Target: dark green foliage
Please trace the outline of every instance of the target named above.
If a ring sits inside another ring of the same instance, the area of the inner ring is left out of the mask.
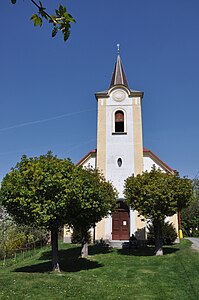
[[[82,249],[81,253],[82,257],[87,257],[88,253],[88,247],[87,234],[90,228],[96,226],[94,225],[109,214],[116,206],[116,200],[117,194],[111,183],[107,182],[103,176],[97,170],[91,169],[87,169],[79,167],[76,172],[73,191],[74,193],[72,197],[73,201],[72,200],[70,209],[71,223],[71,227],[77,230],[81,231],[82,238]]]
[[[192,203],[191,204],[188,208],[182,210],[181,213],[181,220],[183,231],[185,234],[189,235],[190,231],[192,231],[192,235],[196,228],[199,228],[199,201],[198,199]]]
[[[194,237],[199,237],[199,229],[195,230],[194,229],[191,233],[191,236]]]
[[[162,225],[162,229],[163,245],[172,245],[175,241],[177,237],[177,234],[175,229],[172,223],[166,222],[165,221]],[[154,227],[151,223],[151,225],[148,225],[147,242],[150,245],[154,245],[155,243]]]
[[[105,178],[97,170],[91,169],[87,169],[79,167],[75,170],[73,188],[71,196],[73,199],[70,206],[70,213],[71,219],[69,224],[71,227],[80,228],[82,232],[86,232],[104,217],[106,217],[108,213],[114,210],[116,206],[116,201],[117,193],[110,182],[106,182]]]
[[[59,5],[59,9],[55,9],[55,15],[51,15],[47,13],[46,9],[43,5],[41,1],[36,2],[36,0],[30,0],[30,2],[37,7],[38,11],[38,13],[37,14],[33,14],[30,19],[34,22],[34,26],[39,26],[41,27],[43,23],[43,19],[48,21],[48,22],[52,24],[53,27],[52,32],[52,37],[55,37],[58,32],[58,31],[62,32],[65,42],[69,37],[70,33],[71,23],[75,23],[76,22],[74,18],[67,11],[66,7],[61,5]],[[11,4],[16,4],[17,0],[11,0]]]
[[[53,259],[53,267],[59,270],[58,263],[58,230],[66,224],[71,227],[80,228],[85,233],[97,222],[107,215],[113,208],[116,203],[116,193],[111,184],[105,181],[104,177],[101,176],[98,171],[78,168],[69,160],[65,159],[60,159],[48,152],[47,154],[39,157],[28,158],[24,155],[21,160],[4,178],[1,185],[0,196],[0,200],[7,210],[17,223],[31,226],[35,228],[44,228],[51,231],[51,235],[52,253],[57,253],[52,255]]]
[[[165,216],[171,216],[184,207],[186,208],[193,199],[193,189],[192,184],[190,180],[186,178],[180,178],[177,174],[165,173],[158,169],[153,168],[150,172],[145,172],[141,175],[133,176],[129,177],[125,182],[125,195],[127,200],[130,205],[146,218],[153,220],[157,220],[162,221],[165,219]]]
[[[53,261],[53,270],[59,271],[58,256],[58,236],[59,228],[67,224],[70,217],[70,205],[73,188],[74,171],[75,167],[71,161],[64,159],[60,159],[48,152],[47,154],[39,157],[28,158],[24,155],[21,160],[3,179],[0,192],[0,200],[7,210],[11,217],[19,224],[28,225],[37,228],[44,228],[47,230],[51,231],[52,257]]]
[[[192,202],[189,206],[181,211],[181,220],[183,231],[185,235],[193,236],[197,237],[198,235],[199,234],[197,229],[199,229],[199,180],[197,179],[196,178],[193,182],[194,189],[196,200]]]
[[[183,208],[188,206],[194,198],[192,182],[186,178],[180,178],[178,174],[174,173],[165,173],[158,169],[154,166],[150,172],[144,172],[140,175],[134,176],[129,177],[125,182],[125,188],[124,193],[128,203],[133,209],[137,210],[140,215],[145,217],[146,219],[150,219],[154,226],[155,230],[155,237],[156,255],[162,255],[162,232],[161,226],[166,216],[171,216]]]
[[[72,182],[74,165],[69,161],[60,159],[48,152],[47,154],[39,157],[28,158],[24,155],[19,163],[3,179],[1,187],[0,196],[2,203],[5,207],[10,215],[17,223],[39,228],[45,228],[49,230],[60,227],[67,223],[67,216],[69,215],[70,205],[70,192],[69,188]]]
[[[82,244],[83,238],[85,238],[83,235],[82,231],[74,228],[73,231],[71,239],[71,243],[74,244]],[[89,231],[88,231],[86,235],[86,238],[88,242],[90,245],[91,241],[91,235]]]

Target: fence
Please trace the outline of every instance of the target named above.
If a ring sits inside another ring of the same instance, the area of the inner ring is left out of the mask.
[[[28,244],[25,245],[25,247],[18,249],[14,249],[6,251],[4,252],[6,253],[2,254],[0,252],[0,265],[4,267],[4,266],[8,266],[19,261],[28,257],[30,257],[36,254],[36,250],[37,251],[48,244],[46,240],[39,240],[41,241],[36,241],[32,243]]]

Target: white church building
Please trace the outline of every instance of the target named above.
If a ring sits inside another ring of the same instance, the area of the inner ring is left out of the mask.
[[[110,84],[108,90],[96,93],[95,96],[98,104],[97,123],[97,149],[91,151],[79,161],[78,165],[96,168],[105,176],[106,180],[111,182],[118,192],[118,209],[111,215],[109,215],[97,224],[94,231],[94,239],[99,240],[103,239],[112,243],[123,242],[128,241],[131,235],[134,234],[138,240],[145,240],[146,236],[146,222],[142,221],[137,212],[126,205],[123,192],[124,188],[124,180],[133,174],[136,176],[146,170],[150,171],[153,165],[159,168],[163,171],[174,172],[174,170],[165,163],[150,150],[143,147],[142,122],[142,111],[141,109],[144,92],[136,90],[130,88],[127,80],[121,60],[120,54],[118,49],[118,54]],[[177,232],[177,214],[168,219],[174,224]],[[66,229],[64,232],[64,240],[69,241],[69,234]]]

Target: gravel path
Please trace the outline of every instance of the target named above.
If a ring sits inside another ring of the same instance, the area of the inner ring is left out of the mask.
[[[198,251],[199,251],[199,238],[190,238],[192,237],[186,239],[190,240],[193,244],[192,243],[192,248]]]

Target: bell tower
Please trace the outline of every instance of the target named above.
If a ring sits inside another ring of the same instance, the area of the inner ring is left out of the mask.
[[[124,181],[133,174],[136,176],[144,171],[150,171],[153,166],[160,169],[164,172],[174,173],[175,171],[166,164],[149,149],[143,148],[142,129],[142,117],[141,106],[144,93],[140,91],[130,88],[125,73],[121,59],[119,45],[118,46],[118,51],[113,73],[108,90],[103,91],[95,94],[98,105],[97,128],[97,150],[90,151],[78,164],[87,167],[98,168],[108,181],[112,182],[113,186],[118,190],[118,207],[110,216],[110,214],[97,223],[95,227],[94,234],[96,240],[100,241],[101,239],[108,240],[112,246],[120,247],[123,242],[129,241],[130,236],[134,233],[138,240],[143,241],[146,239],[146,224],[134,209],[127,206],[123,193],[124,189]],[[177,229],[177,219],[175,214],[171,220]]]
[[[143,153],[142,130],[141,101],[142,103],[143,92],[137,91],[129,87],[120,56],[119,44],[118,49],[117,57],[109,88],[105,91],[96,93],[96,97],[98,104],[97,143],[97,153],[96,164],[98,169],[103,173],[107,180],[111,181],[119,193],[118,197],[122,200],[123,198],[124,180],[133,174],[140,174],[143,170]]]
[[[123,242],[127,242],[133,233],[140,242],[146,241],[146,222],[139,216],[138,212],[127,206],[123,193],[125,179],[134,174],[135,176],[145,171],[150,171],[154,166],[164,172],[168,172],[174,174],[176,171],[171,168],[149,149],[143,148],[142,129],[142,119],[141,106],[144,93],[131,88],[128,83],[122,63],[120,55],[120,49],[118,44],[118,52],[109,88],[106,90],[95,94],[98,105],[97,128],[97,150],[91,150],[86,156],[81,159],[77,165],[96,168],[104,175],[107,180],[111,182],[118,192],[118,207],[111,215],[109,214],[96,224],[93,234],[96,241],[104,240],[110,242],[112,246],[121,247]],[[176,214],[169,219],[178,229],[177,216]]]

